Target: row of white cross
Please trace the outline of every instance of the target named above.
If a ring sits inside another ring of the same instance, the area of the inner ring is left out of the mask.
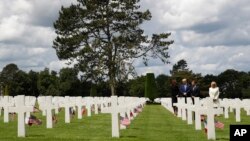
[[[119,115],[123,117],[123,118],[127,117],[130,121],[134,119],[137,115],[138,113],[134,111],[139,109],[138,108],[138,107],[143,108],[146,103],[147,100],[149,100],[145,98],[141,98],[127,97],[129,98],[123,97],[111,96],[111,107],[106,107],[102,108],[102,113],[111,113],[112,115],[112,137],[120,137],[119,130],[120,129],[126,129],[126,126],[122,125],[119,121]],[[130,115],[132,114],[133,116]],[[134,102],[131,102],[132,101]]]
[[[37,101],[39,108],[42,112],[43,116],[46,116],[46,128],[53,128],[52,114],[54,109],[56,115],[59,111],[59,108],[65,108],[65,123],[70,123],[70,108],[77,108],[77,113],[78,119],[82,119],[82,108],[86,106],[87,112],[87,116],[91,116],[91,107],[94,107],[95,114],[98,114],[98,109],[101,109],[101,113],[112,113],[112,137],[120,137],[119,129],[124,129],[127,127],[120,124],[119,115],[126,117],[131,121],[135,115],[136,117],[135,109],[139,107],[143,107],[147,100],[146,98],[130,97],[119,97],[115,96],[109,97],[71,97],[67,96],[63,97],[55,96],[56,97],[48,96],[44,96],[36,97],[20,95],[15,97],[7,96],[0,97],[0,109],[4,108],[4,123],[9,123],[9,113],[17,113],[18,117],[18,137],[25,137],[25,117],[30,117],[30,113],[33,112],[36,102]],[[133,117],[130,116],[132,112]]]
[[[227,99],[225,98],[220,100],[220,107],[224,108],[224,118],[228,119],[229,117],[229,111],[232,112],[235,110],[235,116],[236,122],[241,122],[241,109],[244,109],[245,110],[247,115],[249,116],[250,114],[250,99],[245,99],[241,100],[237,98],[238,99]]]
[[[178,109],[177,117],[183,118],[181,119],[183,120],[187,120],[187,124],[193,124],[193,111],[195,114],[195,129],[197,130],[201,130],[201,115],[206,115],[207,117],[207,138],[210,139],[214,140],[216,139],[215,128],[215,121],[214,116],[217,115],[224,114],[224,118],[229,118],[229,110],[232,112],[235,108],[235,116],[236,122],[240,122],[241,120],[240,115],[241,109],[247,110],[246,111],[248,116],[249,114],[250,116],[250,99],[246,99],[242,100],[238,99],[220,99],[219,105],[214,105],[213,100],[214,99],[208,98],[202,99],[198,98],[198,97],[194,99],[194,104],[192,104],[192,102],[191,98],[187,98],[187,103],[185,103],[185,99],[180,97],[179,99],[178,97],[178,103],[174,103],[173,105],[177,107]],[[170,111],[173,112],[172,101],[171,98],[163,98],[155,100],[161,102],[162,106],[163,106]]]

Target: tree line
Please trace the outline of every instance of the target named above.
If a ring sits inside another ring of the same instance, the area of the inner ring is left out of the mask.
[[[35,96],[43,95],[62,96],[110,96],[111,92],[108,80],[104,79],[98,82],[90,81],[81,76],[76,69],[72,68],[63,68],[58,72],[51,70],[47,68],[39,72],[32,71],[27,72],[20,70],[16,64],[7,64],[0,73],[0,86],[2,95],[8,95],[13,96],[22,94],[26,95]],[[156,89],[154,97],[164,97],[171,96],[169,87],[172,79],[176,79],[180,83],[182,78],[186,78],[190,81],[194,80],[198,81],[201,90],[201,94],[205,97],[208,96],[208,89],[210,86],[211,81],[216,81],[219,87],[221,92],[220,97],[225,98],[250,98],[250,72],[246,72],[229,69],[217,75],[208,74],[204,76],[200,75],[202,74],[193,73],[193,71],[189,69],[186,60],[181,60],[174,64],[170,72],[170,75],[162,74],[158,75],[155,79]],[[123,81],[119,81],[117,84],[116,91],[118,96],[134,96],[143,97],[145,94],[146,76],[138,76],[128,80]]]

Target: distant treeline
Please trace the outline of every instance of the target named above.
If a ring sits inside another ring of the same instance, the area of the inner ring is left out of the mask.
[[[7,64],[0,73],[0,89],[1,95],[9,95],[13,96],[22,94],[26,95],[35,96],[44,95],[63,96],[67,95],[72,96],[110,96],[111,94],[109,84],[106,80],[99,81],[94,83],[88,80],[85,80],[83,76],[79,76],[78,71],[72,68],[63,68],[58,72],[51,70],[47,68],[39,72],[32,71],[26,72],[19,69],[17,65],[13,64]],[[203,76],[200,74],[195,74],[187,68],[187,64],[184,59],[173,66],[173,68],[170,72],[171,75],[162,74],[155,77],[157,91],[156,92],[155,97],[165,97],[170,96],[169,90],[171,79],[175,79],[180,83],[182,78],[187,78],[190,82],[193,80],[197,80],[199,85],[201,89],[201,92],[204,97],[208,95],[208,89],[210,85],[211,81],[216,81],[221,91],[220,98],[237,98],[235,97],[243,98],[250,98],[250,72],[242,72],[235,70],[226,70],[218,75],[207,75]],[[146,76],[138,76],[136,78],[120,82],[119,81],[115,91],[118,96],[133,96],[144,97],[145,87]]]

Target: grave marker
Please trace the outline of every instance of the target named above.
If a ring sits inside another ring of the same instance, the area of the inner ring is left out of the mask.
[[[64,99],[63,103],[62,103],[58,106],[66,108],[65,109],[65,123],[70,123],[70,108],[74,107],[75,105],[76,104],[71,102],[73,101],[71,101],[69,96],[65,96]]]
[[[53,125],[52,112],[53,109],[58,108],[58,105],[54,105],[52,102],[52,96],[46,96],[45,98],[44,105],[41,105],[40,108],[41,109],[46,112],[46,127],[49,128],[53,128]]]
[[[76,103],[77,109],[78,113],[77,111],[78,119],[82,119],[82,107],[84,106],[83,99],[80,95],[79,97],[76,97]]]
[[[112,137],[120,137],[119,130],[119,116],[117,104],[118,104],[118,100],[117,96],[111,96],[111,108],[112,124]]]
[[[214,116],[218,114],[219,113],[221,113],[220,109],[215,109],[214,106],[213,99],[209,98],[207,99],[206,100],[206,106],[205,108],[201,108],[199,112],[200,114],[207,115],[207,136],[208,140],[213,139],[211,140],[216,140],[215,127],[215,123]]]
[[[0,107],[3,107],[4,111],[4,123],[8,123],[9,121],[9,107],[10,107],[14,106],[14,102],[13,97],[8,96],[4,96],[2,99],[1,106]]]
[[[23,95],[19,95],[15,97],[15,107],[9,107],[9,109],[12,113],[13,112],[17,113],[18,117],[18,137],[25,137],[25,113],[27,112],[31,112],[33,111],[33,107],[31,106],[25,106],[25,96]]]

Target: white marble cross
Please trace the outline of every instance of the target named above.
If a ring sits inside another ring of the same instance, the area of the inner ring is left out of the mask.
[[[120,137],[119,128],[119,119],[118,104],[118,100],[117,96],[111,96],[111,108],[112,124],[112,137]]]
[[[128,110],[127,106],[124,106],[124,104],[120,103],[118,105],[118,100],[117,96],[111,96],[111,107],[106,107],[102,109],[102,113],[111,113],[112,117],[112,137],[120,137],[120,135],[119,130],[122,129],[126,129],[126,126],[121,125],[119,118],[120,116],[125,117],[126,112],[128,112]],[[121,106],[122,104],[123,106]]]
[[[44,111],[46,111],[46,127],[49,128],[53,128],[53,121],[52,116],[53,118],[52,111],[53,109],[58,108],[58,105],[54,105],[52,102],[52,96],[46,96],[45,99],[44,105],[41,105],[40,108],[41,109]]]
[[[177,115],[177,117],[181,117],[183,119],[181,120],[186,120],[187,117],[186,110],[185,98],[183,97],[178,97],[178,102],[173,104],[175,105],[173,106],[176,106],[178,110]]]
[[[46,105],[46,97],[44,96],[39,96],[37,99],[39,105],[39,109],[42,110],[42,115],[45,116],[46,116],[46,110],[41,108],[45,105]]]
[[[34,107],[36,102],[36,97],[32,96],[25,96],[25,106],[30,106]],[[27,112],[26,114],[26,118],[27,116],[29,119],[30,115],[30,112]]]
[[[14,102],[13,97],[8,96],[4,96],[2,99],[2,101],[0,105],[0,107],[3,107],[4,111],[4,123],[8,123],[9,121],[9,107],[10,107],[14,106]]]
[[[192,124],[193,122],[193,118],[192,120],[193,116],[193,110],[192,109],[194,105],[193,106],[192,99],[191,98],[187,98],[186,108],[187,110],[187,122],[188,124]]]
[[[232,108],[236,110],[235,111],[236,122],[241,122],[241,115],[240,117],[241,111],[241,106],[242,108],[241,102],[243,102],[239,99],[234,99],[233,102]]]
[[[160,101],[161,101],[161,105],[167,109],[171,112],[174,113],[174,110],[172,106],[172,99],[170,98],[161,98]],[[173,104],[174,104],[174,103],[173,102]]]
[[[60,107],[64,107],[65,109],[65,123],[70,123],[70,108],[74,107],[75,105],[76,104],[71,102],[73,101],[71,101],[69,96],[65,96],[64,98],[64,102],[59,105]]]
[[[83,99],[80,95],[79,97],[76,97],[76,103],[77,109],[78,113],[77,111],[78,115],[77,113],[78,116],[78,119],[82,119],[82,108],[84,105]]]
[[[242,105],[244,109],[245,110],[247,115],[249,116],[250,114],[250,99],[243,99],[242,101]]]
[[[216,140],[215,127],[215,123],[214,116],[220,113],[221,113],[220,109],[216,109],[214,108],[213,99],[209,98],[207,99],[206,100],[206,107],[200,109],[199,113],[202,115],[207,115],[207,136],[208,140]]]
[[[94,102],[95,114],[98,114],[98,108],[100,104],[100,98],[98,97],[94,97]]]
[[[220,107],[223,107],[224,109],[224,118],[228,119],[229,117],[229,111],[230,103],[231,101],[226,98],[224,98],[224,99],[220,101]]]
[[[185,98],[183,97],[178,97],[178,102],[173,104],[173,105],[177,107],[178,111],[177,113],[177,117],[181,117],[183,119],[181,120],[186,120],[186,116],[185,103]]]
[[[131,101],[132,101],[134,100],[131,100],[130,99],[129,97],[127,98],[125,97],[119,97],[118,100],[118,105],[117,109],[118,107],[118,112],[120,113],[120,117],[121,117],[125,118],[127,114],[128,119],[131,120],[132,118],[130,116],[130,112],[134,111],[134,107],[133,109],[132,106]],[[120,129],[126,129],[126,126],[121,123],[120,124]],[[128,99],[129,99],[130,100],[125,101],[127,100],[125,99]]]
[[[138,106],[142,106],[141,107],[146,103],[146,99],[142,98],[126,97],[119,97],[119,103],[118,101],[118,97],[116,96],[111,96],[110,100],[105,99],[107,100],[105,101],[111,101],[111,107],[103,107],[101,110],[102,113],[111,113],[112,117],[111,121],[112,123],[112,137],[120,137],[120,133],[119,130],[122,129],[126,129],[126,126],[122,125],[119,119],[120,118],[120,114],[123,118],[127,117],[124,115],[127,115],[129,120],[133,119],[130,116],[130,112],[134,112],[134,109],[138,107]],[[135,115],[136,115],[136,113],[132,113]],[[109,105],[108,103],[107,105]]]
[[[197,130],[201,130],[201,116],[199,111],[201,108],[200,98],[199,97],[195,97],[194,100],[194,108],[193,109],[195,113],[195,129]]]
[[[182,98],[181,101],[182,104],[180,105],[181,113],[182,117],[181,115],[182,119],[183,120],[187,120],[187,114],[186,107],[185,98]]]
[[[92,108],[93,102],[93,98],[91,97],[85,97],[84,100],[85,106],[86,104],[87,112],[87,116],[90,117],[92,113],[91,106]]]
[[[33,111],[33,107],[31,106],[25,106],[25,96],[23,95],[19,95],[14,98],[15,100],[15,107],[9,107],[9,111],[12,112],[14,112],[18,114],[18,137],[25,137],[25,113],[27,112],[31,112]]]
[[[53,106],[54,105],[60,105],[60,103],[62,103],[64,99],[64,97],[56,96],[55,95],[52,99]],[[58,106],[56,107],[55,108],[55,114],[58,114],[59,112],[59,108],[61,107]]]

